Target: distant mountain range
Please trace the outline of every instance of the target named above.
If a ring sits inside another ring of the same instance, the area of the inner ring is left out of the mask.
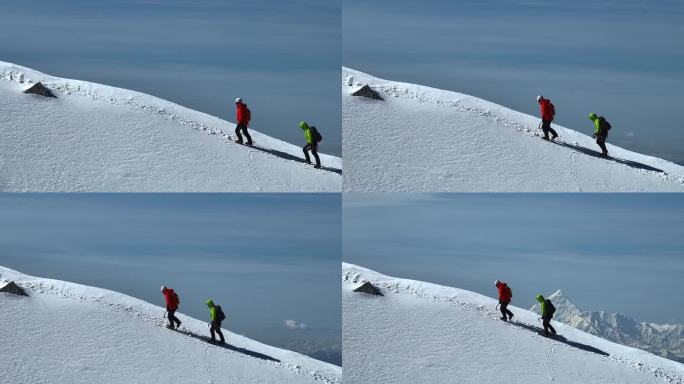
[[[609,314],[603,311],[583,311],[574,304],[562,290],[558,290],[548,297],[557,309],[555,314],[554,319],[586,332],[620,344],[648,351],[663,357],[680,362],[684,362],[684,338],[682,334],[682,324],[673,325],[667,324],[641,323],[626,315],[617,313]],[[539,312],[537,304],[531,308],[532,311]]]

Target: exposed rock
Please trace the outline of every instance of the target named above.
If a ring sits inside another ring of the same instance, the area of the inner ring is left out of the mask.
[[[0,287],[0,292],[8,293],[21,296],[28,296],[28,294],[19,286],[15,283],[14,282],[10,282],[8,283],[2,287]]]
[[[378,296],[384,296],[380,291],[379,289],[374,286],[369,282],[365,282],[359,287],[353,290],[355,292],[360,292]]]
[[[31,94],[41,95],[42,96],[56,98],[56,97],[52,92],[52,91],[47,88],[40,82],[38,82],[32,86],[28,89],[24,91],[24,93]]]
[[[364,86],[352,94],[352,96],[360,96],[372,99],[379,100],[384,100],[379,94],[377,91],[373,90],[370,86],[366,85],[364,85]]]

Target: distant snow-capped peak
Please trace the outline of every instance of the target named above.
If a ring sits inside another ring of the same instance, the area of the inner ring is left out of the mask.
[[[642,349],[673,360],[684,362],[684,339],[682,333],[683,326],[679,324],[669,324],[639,323],[628,315],[617,313],[610,314],[604,311],[584,311],[577,307],[563,291],[559,289],[547,297],[554,305],[556,309],[554,320],[567,324],[573,327],[620,344]],[[530,309],[539,314],[539,307],[537,303]]]

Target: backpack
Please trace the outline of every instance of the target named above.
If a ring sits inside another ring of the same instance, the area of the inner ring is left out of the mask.
[[[247,106],[245,104],[245,113],[247,122],[251,121],[251,112]]]
[[[555,307],[549,299],[546,299],[545,302],[545,307],[548,316],[553,316],[554,312],[555,314],[556,309]]]
[[[555,108],[553,104],[554,103],[549,102],[549,108],[551,112],[552,116],[556,117],[555,116]]]
[[[177,307],[180,303],[179,297],[175,291],[174,291],[172,292],[171,293],[171,300],[172,304],[173,304]]]
[[[605,131],[606,133],[610,130],[612,126],[611,125],[603,116],[599,116],[599,125],[602,131]]]
[[[217,305],[215,306],[217,319],[219,321],[221,321],[225,320],[226,317],[220,305]]]
[[[512,297],[512,291],[510,287],[506,285],[505,289],[508,296],[508,297],[512,299],[513,295]]]
[[[318,143],[322,141],[322,136],[314,125],[310,127],[312,134],[312,136],[314,143]]]

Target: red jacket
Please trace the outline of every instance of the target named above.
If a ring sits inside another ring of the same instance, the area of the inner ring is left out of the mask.
[[[237,116],[237,122],[238,124],[248,126],[251,116],[246,104],[242,103],[238,103],[236,108]]]
[[[178,303],[177,303],[173,300],[172,295],[175,291],[172,289],[167,288],[164,292],[164,294],[167,310],[176,310],[178,307]]]
[[[510,302],[511,300],[511,295],[510,295],[508,287],[506,283],[501,283],[497,285],[499,296],[499,301],[502,302]]]
[[[542,120],[547,121],[552,121],[554,117],[555,113],[555,109],[550,100],[546,99],[541,99],[539,102],[540,105],[541,115]]]

